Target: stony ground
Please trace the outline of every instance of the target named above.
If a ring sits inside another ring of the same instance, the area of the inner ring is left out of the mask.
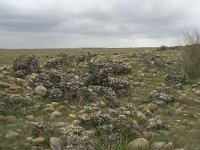
[[[68,150],[102,150],[107,149],[116,150],[120,149],[123,150],[127,149],[132,150],[138,149],[155,150],[163,149],[168,150],[174,149],[185,150],[200,150],[200,79],[191,79],[182,71],[178,60],[180,51],[176,50],[172,50],[158,51],[152,48],[146,48],[129,49],[87,49],[67,50],[63,49],[55,50],[0,50],[0,149],[4,150],[13,149],[41,150],[46,149],[59,150],[63,149]]]

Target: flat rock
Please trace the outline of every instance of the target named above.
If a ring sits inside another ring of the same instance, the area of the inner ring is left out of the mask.
[[[19,136],[19,133],[12,131],[8,131],[5,136],[5,138],[9,139],[13,138],[17,138],[15,137]]]
[[[146,111],[148,110],[152,113],[158,110],[159,108],[159,106],[158,105],[153,103],[150,103],[148,104],[144,107],[145,112]]]
[[[51,116],[54,117],[59,117],[63,114],[62,113],[58,111],[55,111],[51,113]]]
[[[39,144],[44,143],[45,139],[44,137],[40,137],[33,139],[32,143],[33,142],[35,144]]]
[[[24,87],[28,86],[28,82],[24,79],[18,78],[16,80],[16,84],[21,86]]]
[[[198,104],[200,104],[200,100],[199,99],[195,99],[194,102]]]
[[[146,149],[150,149],[150,144],[148,140],[144,138],[138,138],[134,140],[129,143],[127,147],[127,150],[135,150]]]
[[[10,85],[8,89],[10,90],[8,91],[15,92],[21,88],[20,86],[14,85]]]
[[[69,117],[72,118],[76,118],[76,115],[72,114],[69,114]]]
[[[152,149],[155,150],[163,150],[166,143],[167,142],[154,142],[152,145]]]
[[[8,83],[0,81],[0,88],[8,88],[10,85]]]

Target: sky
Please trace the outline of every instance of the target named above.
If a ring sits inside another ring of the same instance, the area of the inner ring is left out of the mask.
[[[0,48],[69,48],[92,47],[151,47],[164,45],[171,46],[180,44],[182,34],[191,30],[198,29],[200,26],[200,0],[0,0]]]

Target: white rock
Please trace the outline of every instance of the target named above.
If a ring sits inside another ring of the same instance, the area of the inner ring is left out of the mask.
[[[72,118],[76,118],[76,115],[72,114],[69,114],[69,117]]]
[[[45,96],[47,92],[47,89],[43,86],[38,86],[35,88],[35,92],[36,94],[41,96]]]

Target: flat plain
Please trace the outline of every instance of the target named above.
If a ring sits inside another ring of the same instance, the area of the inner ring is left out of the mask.
[[[173,143],[174,149],[195,150],[200,150],[200,79],[191,79],[179,68],[179,50],[169,50],[158,51],[157,48],[82,48],[78,49],[26,49],[18,50],[0,49],[0,149],[4,150],[11,149],[51,149],[50,137],[56,137],[60,139],[66,149],[93,149],[102,150],[106,149],[119,150],[125,150],[130,142],[140,137],[147,139],[151,146],[145,149],[150,149],[154,150],[153,143],[158,142]],[[25,76],[20,76],[13,70],[13,66],[15,59],[24,54],[24,59],[34,54],[38,60],[38,68]],[[42,95],[35,90],[39,85],[43,86],[47,91],[47,95]],[[47,78],[43,79],[52,82],[48,87],[45,81],[38,77],[43,75]],[[61,95],[53,93],[54,88],[59,90]],[[55,63],[55,59],[62,60],[62,63]],[[64,82],[65,89],[60,88]],[[136,124],[140,129],[133,128]],[[126,123],[133,125],[128,127]]]

